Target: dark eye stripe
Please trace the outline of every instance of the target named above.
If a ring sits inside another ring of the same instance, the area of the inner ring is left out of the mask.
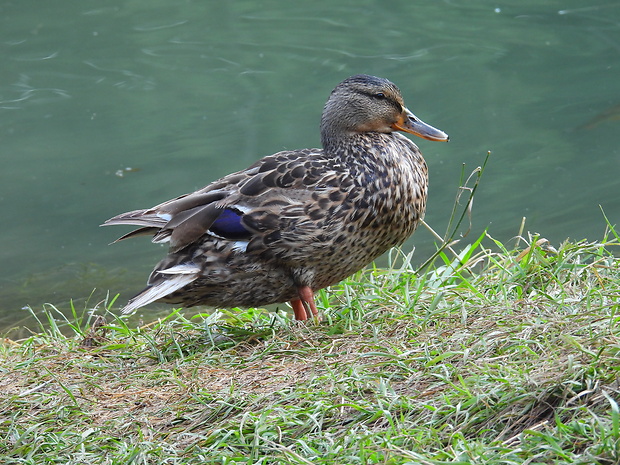
[[[382,92],[366,92],[362,91],[360,93],[374,99],[381,100],[389,100],[387,96]]]
[[[385,95],[385,93],[381,92],[366,92],[362,91],[360,93],[369,97],[370,98],[377,100],[388,102],[398,111],[401,112],[403,107],[394,99]]]

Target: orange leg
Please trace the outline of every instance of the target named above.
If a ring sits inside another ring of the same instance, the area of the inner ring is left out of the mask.
[[[306,320],[307,318],[306,310],[301,300],[299,299],[295,299],[290,301],[290,303],[293,309],[296,321],[297,320]]]
[[[294,299],[290,301],[292,307],[295,315],[295,319],[300,320],[307,320],[311,316],[315,316],[320,322],[320,318],[314,300],[313,290],[308,286],[303,286],[298,289],[299,299]]]

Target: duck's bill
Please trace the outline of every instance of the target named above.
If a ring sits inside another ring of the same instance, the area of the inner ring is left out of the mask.
[[[446,133],[425,123],[408,110],[406,108],[400,120],[393,124],[392,127],[397,130],[413,134],[425,139],[433,141],[449,141],[449,137]]]

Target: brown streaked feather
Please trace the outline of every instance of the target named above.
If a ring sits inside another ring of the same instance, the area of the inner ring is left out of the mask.
[[[103,225],[122,225],[126,224],[130,225],[150,227],[163,227],[167,222],[167,220],[157,216],[150,210],[142,209],[144,210],[137,210],[118,215],[104,222]]]
[[[126,234],[116,239],[113,243],[115,243],[127,239],[140,236],[153,236],[158,233],[161,229],[154,227],[144,227],[137,229]]]

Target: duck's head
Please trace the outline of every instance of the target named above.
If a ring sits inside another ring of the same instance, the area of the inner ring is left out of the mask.
[[[401,93],[397,86],[387,79],[366,75],[356,75],[342,81],[332,92],[324,108],[321,123],[321,132],[322,142],[324,147],[352,134],[370,132],[391,133],[395,131],[401,131],[413,134],[426,139],[436,141],[449,141],[447,134],[423,122],[405,107]]]

